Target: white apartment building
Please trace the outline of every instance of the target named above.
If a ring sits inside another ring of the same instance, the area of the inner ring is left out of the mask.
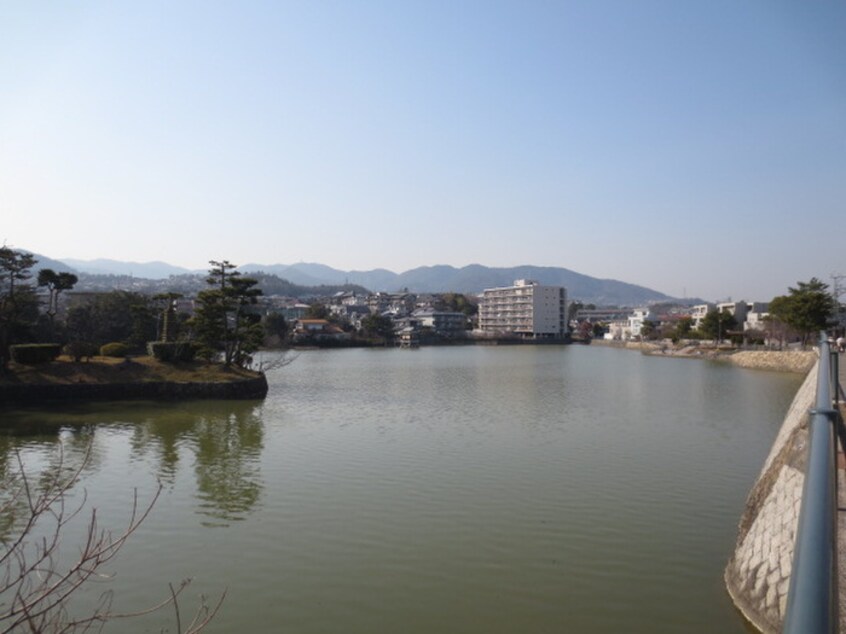
[[[516,280],[513,286],[484,290],[480,299],[479,312],[479,328],[482,333],[488,335],[516,335],[528,338],[545,338],[560,337],[566,334],[568,321],[566,288],[558,286],[546,286],[530,280]]]
[[[693,328],[698,329],[701,325],[702,321],[708,313],[716,309],[716,304],[709,303],[697,305],[691,307],[691,316],[693,320]]]
[[[747,315],[750,309],[750,305],[745,301],[740,301],[736,302],[725,302],[716,304],[718,312],[731,314],[735,319],[738,325],[742,324],[746,321]]]
[[[706,314],[715,310],[721,313],[729,313],[734,317],[738,325],[742,327],[744,331],[751,330],[762,330],[765,325],[764,319],[768,316],[768,302],[752,302],[740,301],[738,302],[724,302],[716,304],[705,304],[693,306],[691,310],[691,315],[694,321],[693,328],[699,328]]]

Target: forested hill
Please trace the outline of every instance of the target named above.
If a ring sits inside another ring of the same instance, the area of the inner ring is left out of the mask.
[[[487,288],[510,286],[516,279],[531,279],[543,284],[566,286],[570,298],[599,305],[636,305],[646,303],[673,300],[668,295],[645,287],[616,280],[596,278],[559,267],[522,266],[503,268],[488,267],[474,264],[460,268],[443,265],[416,268],[399,274],[383,269],[368,271],[342,271],[320,264],[299,263],[292,265],[265,265],[247,264],[240,268],[245,271],[262,270],[280,275],[296,283],[307,284],[336,284],[346,282],[363,286],[371,290],[392,291],[407,289],[412,292],[443,292],[448,291],[476,294]]]
[[[74,288],[75,291],[102,292],[114,290],[128,290],[151,295],[168,292],[174,292],[191,295],[208,288],[205,275],[173,275],[166,279],[150,279],[134,277],[126,275],[103,275],[78,273],[79,281]],[[259,281],[258,287],[266,295],[276,295],[299,298],[320,297],[331,295],[341,291],[366,294],[368,289],[355,285],[325,285],[309,286],[296,284],[275,275],[256,272],[248,274]]]
[[[260,276],[264,293],[302,297],[331,294],[343,290],[368,291],[453,292],[476,294],[487,288],[508,286],[518,279],[531,279],[543,284],[565,286],[571,299],[599,305],[636,305],[675,300],[668,295],[646,287],[613,279],[600,279],[561,267],[542,267],[529,265],[513,267],[490,267],[474,264],[458,268],[446,265],[418,267],[399,274],[383,268],[364,271],[346,271],[315,263],[290,264],[245,264],[238,269],[252,276]],[[112,288],[183,292],[196,292],[204,287],[204,275],[198,271],[189,271],[163,263],[123,263],[106,260],[81,261],[73,260],[74,266],[66,268],[80,275],[80,290],[106,290]],[[48,259],[57,268],[64,268],[66,264]]]

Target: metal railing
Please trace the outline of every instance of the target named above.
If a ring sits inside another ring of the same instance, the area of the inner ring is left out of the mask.
[[[838,632],[837,544],[836,539],[837,504],[836,481],[836,427],[840,421],[840,413],[836,406],[839,387],[837,369],[837,359],[833,359],[824,333],[820,339],[820,348],[815,407],[809,413],[809,438],[808,459],[802,496],[802,503],[797,528],[792,567],[783,632],[787,634],[825,634]]]

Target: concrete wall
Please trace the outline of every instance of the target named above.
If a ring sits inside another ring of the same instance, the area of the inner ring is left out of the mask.
[[[737,607],[751,623],[763,632],[780,632],[783,622],[792,563],[795,534],[800,509],[806,459],[808,411],[814,404],[818,368],[814,365],[797,393],[760,474],[748,497],[746,508],[740,522],[735,550],[725,570],[725,580],[728,591]]]

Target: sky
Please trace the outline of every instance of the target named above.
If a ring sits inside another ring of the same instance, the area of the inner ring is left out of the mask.
[[[0,242],[55,258],[159,261],[195,269],[222,258],[239,264],[317,262],[345,270],[385,268],[398,272],[427,265],[560,266],[588,275],[639,284],[675,296],[767,300],[814,276],[830,283],[832,273],[846,273],[846,3],[769,0],[654,1],[562,0],[297,1],[55,2],[0,1]]]

